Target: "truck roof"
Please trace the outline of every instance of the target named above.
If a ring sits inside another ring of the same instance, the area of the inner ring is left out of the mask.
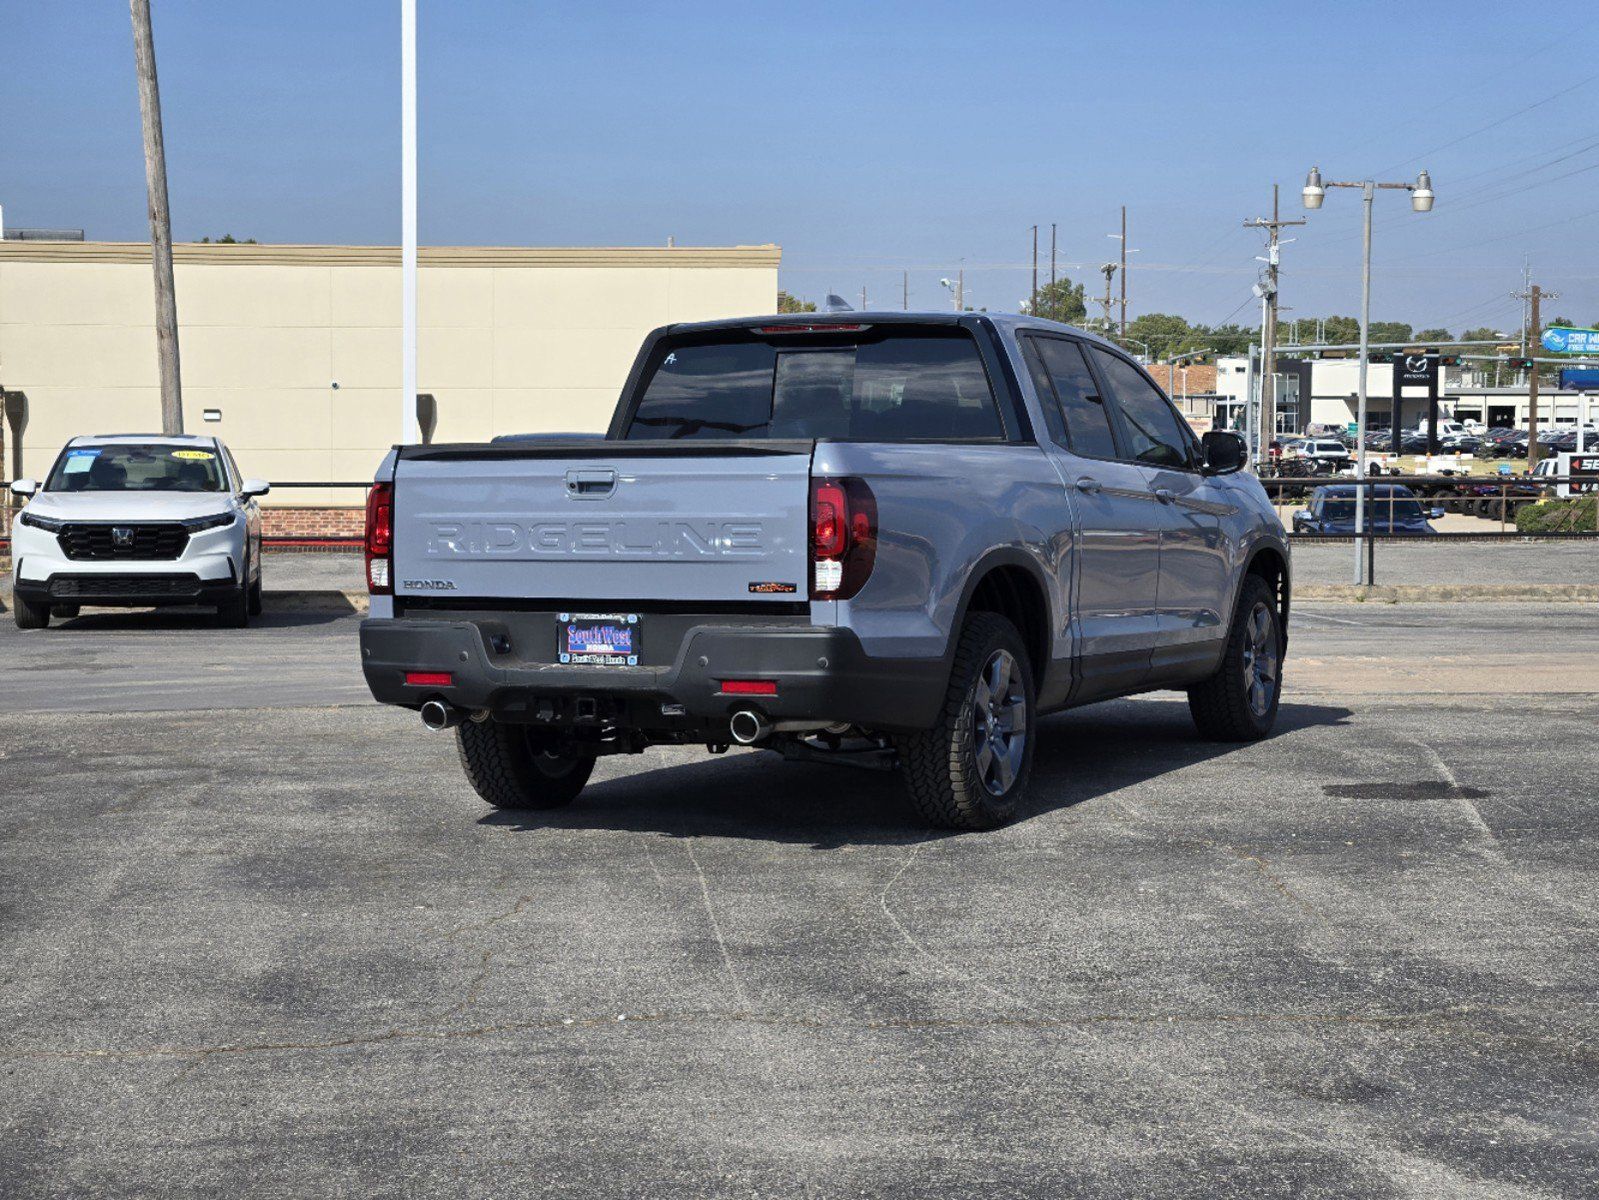
[[[933,311],[913,312],[889,310],[848,311],[757,315],[669,325],[662,330],[674,334],[688,332],[711,332],[727,329],[743,329],[780,325],[824,326],[833,325],[923,325],[954,326],[966,319],[986,321],[997,327],[1013,330],[1033,329],[1066,333],[1115,349],[1119,349],[1099,335],[1074,326],[1019,314],[988,312],[955,312]]]

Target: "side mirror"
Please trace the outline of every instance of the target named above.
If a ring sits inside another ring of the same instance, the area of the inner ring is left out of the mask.
[[[270,492],[271,486],[269,482],[263,480],[246,478],[241,482],[240,495],[246,497],[257,497],[266,495]]]
[[[14,496],[21,498],[32,497],[39,489],[38,481],[28,478],[14,480],[10,485],[10,490]]]
[[[1202,470],[1205,475],[1223,475],[1237,472],[1245,466],[1247,453],[1245,443],[1242,438],[1230,431],[1212,430],[1202,436],[1203,465]]]

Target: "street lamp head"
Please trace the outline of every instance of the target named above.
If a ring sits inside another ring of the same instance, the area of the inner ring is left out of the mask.
[[[1430,179],[1429,173],[1425,170],[1420,170],[1411,197],[1413,210],[1422,213],[1428,212],[1432,210],[1435,198]]]
[[[1307,176],[1306,183],[1301,192],[1305,209],[1315,210],[1320,208],[1325,197],[1325,190],[1319,168],[1313,167]]]

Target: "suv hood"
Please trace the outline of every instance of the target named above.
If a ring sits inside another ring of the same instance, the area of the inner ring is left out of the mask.
[[[198,518],[231,510],[231,495],[227,493],[155,492],[90,492],[74,493],[48,491],[37,493],[25,509],[43,517],[80,521],[166,521]]]

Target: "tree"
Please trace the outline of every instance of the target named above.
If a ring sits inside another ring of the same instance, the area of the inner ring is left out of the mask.
[[[1482,341],[1487,342],[1511,341],[1515,340],[1498,330],[1490,327],[1478,327],[1463,332],[1460,340],[1466,342]]]
[[[1451,338],[1450,330],[1442,328],[1428,328],[1415,333],[1413,340],[1419,343],[1432,343],[1449,342]]]
[[[1184,318],[1175,314],[1151,313],[1142,315],[1129,322],[1126,343],[1129,347],[1147,347],[1151,359],[1159,359],[1193,350],[1208,348],[1210,344],[1198,336],[1196,329]]]
[[[1038,291],[1037,317],[1069,324],[1081,325],[1086,317],[1085,289],[1082,283],[1073,284],[1069,278],[1061,276],[1052,284],[1043,284]]]
[[[209,236],[200,238],[200,244],[247,244],[252,245],[257,244],[257,240],[253,238],[249,238],[241,240],[237,239],[230,234],[226,234],[214,241]]]
[[[782,313],[811,313],[817,311],[817,305],[813,302],[799,300],[787,291],[779,290],[777,297],[777,312]]]
[[[1574,322],[1565,317],[1557,317],[1548,323],[1547,327],[1570,328],[1575,328]]]
[[[1370,326],[1370,342],[1375,343],[1404,343],[1414,340],[1410,323],[1391,321],[1373,321]],[[1354,340],[1358,340],[1358,328]]]

